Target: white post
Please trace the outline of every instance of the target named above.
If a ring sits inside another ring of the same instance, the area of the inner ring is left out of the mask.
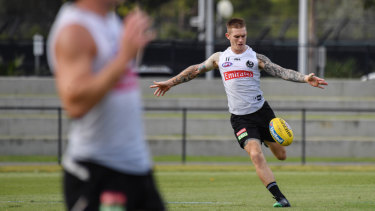
[[[198,0],[198,34],[198,39],[199,41],[203,41],[205,38],[204,28],[205,24],[204,22],[205,20],[205,0]]]
[[[34,69],[36,75],[39,75],[40,73],[40,56],[42,56],[44,52],[44,48],[43,36],[39,34],[35,34],[33,37],[33,53],[35,58]]]
[[[318,61],[319,73],[319,77],[324,78],[325,73],[326,59],[326,47],[324,46],[320,46],[318,49]]]
[[[205,51],[206,59],[210,57],[214,52],[214,11],[213,6],[214,8],[213,0],[207,0],[206,3],[207,3],[206,8],[206,25],[205,29],[206,41],[206,46]],[[206,79],[209,80],[213,79],[213,71],[210,71],[206,73]]]
[[[307,70],[307,42],[308,37],[307,28],[308,21],[307,19],[308,15],[307,10],[307,0],[299,0],[299,24],[298,51],[298,69],[300,73],[305,74],[306,74]]]
[[[233,7],[232,3],[228,0],[220,0],[217,4],[217,14],[216,12],[217,19],[216,17],[217,22],[216,26],[217,28],[216,33],[216,37],[218,37],[219,38],[224,36],[223,30],[224,28],[223,18],[225,18],[226,19],[231,17],[233,13]]]
[[[190,19],[190,25],[198,28],[198,40],[200,41],[204,41],[205,39],[205,30],[204,32],[205,26],[205,12],[206,14],[205,5],[205,0],[198,0],[198,16],[195,16]]]

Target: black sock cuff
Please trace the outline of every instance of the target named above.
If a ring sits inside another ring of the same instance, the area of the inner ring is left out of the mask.
[[[276,182],[272,182],[270,183],[266,186],[268,190],[271,190],[269,189],[273,187],[278,185],[277,184]]]

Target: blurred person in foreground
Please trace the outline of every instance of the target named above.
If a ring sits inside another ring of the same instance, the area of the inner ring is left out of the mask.
[[[48,43],[48,59],[55,76],[58,93],[68,114],[72,119],[69,134],[69,142],[63,159],[64,177],[64,193],[66,205],[69,210],[166,210],[154,181],[149,150],[145,139],[142,118],[142,106],[134,60],[138,51],[142,49],[154,38],[154,34],[148,30],[152,21],[147,15],[139,10],[132,11],[122,22],[112,10],[120,0],[78,0],[74,2],[65,3],[60,10],[50,32]]]
[[[318,78],[314,74],[304,75],[293,70],[283,68],[273,62],[267,57],[252,50],[246,43],[247,34],[245,20],[238,18],[232,18],[227,23],[227,32],[225,35],[230,42],[230,46],[223,52],[217,52],[212,55],[203,63],[190,66],[174,77],[166,81],[156,82],[149,88],[156,88],[154,95],[158,96],[162,96],[170,89],[174,86],[189,81],[206,72],[217,68],[220,72],[227,96],[229,111],[231,114],[231,123],[236,137],[239,144],[249,155],[255,167],[257,175],[276,200],[274,207],[290,207],[291,205],[279,188],[274,177],[273,173],[267,164],[261,148],[262,143],[271,150],[277,159],[282,160],[286,160],[286,151],[284,147],[274,141],[268,129],[270,120],[274,118],[275,114],[263,96],[260,86],[260,71],[264,71],[273,76],[279,77],[285,80],[303,83],[307,83],[314,87],[324,88],[322,85],[327,85],[324,79]]]

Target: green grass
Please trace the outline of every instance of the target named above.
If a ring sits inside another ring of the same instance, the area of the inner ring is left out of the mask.
[[[165,199],[169,202],[175,202],[167,204],[170,210],[273,210],[272,205],[274,201],[271,197],[271,195],[260,182],[254,171],[231,171],[227,172],[219,171],[181,172],[172,171],[170,172],[158,172],[157,174]],[[375,172],[365,172],[361,173],[357,172],[313,171],[304,172],[300,171],[284,171],[275,173],[280,187],[289,200],[293,207],[292,210],[373,210],[375,205],[373,194],[375,186],[373,178],[375,176]]]
[[[36,210],[65,210],[62,202],[61,185],[61,174],[56,172],[50,173],[34,171],[36,172],[26,172],[20,173],[16,172],[0,173],[0,210],[31,210],[29,211]]]
[[[155,175],[158,185],[169,210],[275,210],[272,206],[274,202],[271,195],[261,183],[256,175],[252,166],[247,165],[157,165],[155,171]],[[375,166],[272,166],[278,184],[293,206],[290,210],[374,210],[375,204],[374,196],[375,182]],[[0,210],[18,211],[55,210],[64,210],[61,187],[61,168],[57,166],[2,166],[0,170]]]

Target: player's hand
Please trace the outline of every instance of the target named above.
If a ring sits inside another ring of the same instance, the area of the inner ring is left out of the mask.
[[[323,89],[324,89],[324,87],[320,85],[328,85],[328,84],[324,79],[317,77],[316,77],[314,73],[309,73],[311,74],[307,75],[305,81],[311,85],[311,86],[316,87]]]
[[[121,42],[118,54],[124,58],[131,59],[136,57],[138,51],[144,48],[149,42],[155,38],[155,32],[149,29],[152,23],[151,18],[145,13],[138,9],[136,9],[128,14],[124,19],[123,23],[124,25],[124,30],[121,38]]]
[[[164,96],[164,94],[173,86],[171,85],[167,81],[159,82],[153,81],[154,85],[151,85],[150,88],[156,88],[155,92],[154,93],[155,96],[159,97],[160,95],[163,96]]]

